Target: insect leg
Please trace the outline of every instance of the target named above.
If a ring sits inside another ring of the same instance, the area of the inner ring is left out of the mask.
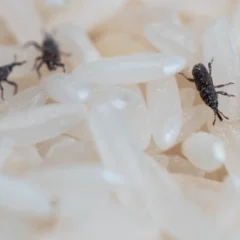
[[[209,72],[210,76],[212,72],[212,64],[214,60],[212,57],[212,59],[208,64]]]
[[[184,78],[191,82],[195,82],[195,80],[191,78],[189,78],[182,73],[180,73],[178,74],[184,77]]]
[[[236,83],[230,82],[229,83],[218,85],[213,87],[218,88],[222,88],[222,87],[234,84]]]
[[[217,115],[215,111],[214,113],[214,118],[213,125],[215,125],[216,121],[216,115]]]
[[[8,69],[9,73],[12,72],[13,68],[16,66],[20,66],[26,63],[26,61],[18,62],[17,63],[16,58],[17,60],[16,55],[14,55],[14,62],[10,64],[9,64],[6,66],[4,66]]]
[[[36,48],[37,50],[42,51],[43,50],[41,46],[35,41],[30,41],[26,43],[23,45],[23,48],[29,48],[27,47],[32,46]]]
[[[14,82],[10,81],[6,79],[4,81],[13,86],[14,88],[14,94],[15,96],[18,90],[18,85]]]
[[[235,97],[235,95],[231,95],[226,92],[222,91],[217,91],[217,94],[219,94],[230,97]]]
[[[14,61],[13,63],[8,65],[10,71],[12,71],[12,69],[16,66],[20,66],[28,62],[25,61],[19,62]]]
[[[42,60],[42,56],[38,57],[35,59],[34,67],[33,65],[33,69],[34,71],[37,67],[38,61]]]
[[[26,63],[27,63],[27,61],[23,61],[21,62],[14,62],[12,65],[13,67],[18,66],[20,66]]]
[[[218,114],[221,114],[225,119],[229,120],[229,118],[223,114],[223,113],[218,110]],[[221,119],[221,121],[222,121],[222,120]]]
[[[39,78],[41,78],[40,68],[41,68],[44,62],[42,60],[36,68],[37,73]]]
[[[55,65],[62,68],[64,73],[66,72],[65,67],[66,66],[62,63],[56,63]]]
[[[4,100],[4,89],[2,85],[0,84],[1,95],[1,99]]]

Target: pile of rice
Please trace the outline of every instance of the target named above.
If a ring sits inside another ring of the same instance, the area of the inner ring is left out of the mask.
[[[14,69],[8,79],[19,84],[19,93],[13,97],[13,86],[3,83],[5,100],[0,102],[0,240],[193,240],[240,240],[240,58],[240,0],[234,0],[0,0],[0,66],[11,63],[16,53],[18,61],[26,60],[27,64]],[[214,113],[201,100],[194,85],[176,73],[183,72],[191,78],[192,67],[199,62],[207,65],[213,57],[212,76],[215,85],[231,82],[236,83],[221,89],[237,97],[219,96],[219,108],[230,120],[219,121],[213,126]],[[41,70],[42,76],[41,81],[32,69],[35,58],[41,54],[33,48],[23,49],[21,45],[31,40],[41,43],[43,39],[42,29],[52,33],[63,51],[72,53],[72,57],[63,57],[62,61],[66,64],[67,74],[61,71],[49,72],[45,65]]]

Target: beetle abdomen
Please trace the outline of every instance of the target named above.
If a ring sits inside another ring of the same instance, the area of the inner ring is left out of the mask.
[[[214,86],[209,85],[209,86],[202,88],[200,92],[199,92],[202,99],[205,103],[208,106],[213,109],[217,109],[218,107],[218,96],[214,88]]]

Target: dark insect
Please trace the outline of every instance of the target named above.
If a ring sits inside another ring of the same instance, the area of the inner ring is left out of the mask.
[[[16,66],[20,66],[26,63],[26,61],[18,62],[17,61],[16,56],[14,56],[14,62],[10,64],[6,65],[0,67],[0,83],[1,97],[3,101],[4,99],[4,90],[2,84],[1,86],[1,82],[5,82],[13,86],[14,88],[14,96],[17,93],[18,89],[18,85],[14,82],[8,80],[8,77],[13,70],[14,67]]]
[[[42,52],[42,56],[37,57],[34,64],[33,69],[37,71],[39,78],[41,77],[40,69],[44,63],[46,64],[49,71],[53,71],[60,67],[64,70],[62,71],[65,72],[65,66],[61,61],[61,55],[69,56],[72,54],[68,53],[65,53],[60,51],[59,46],[58,44],[50,34],[46,33],[45,32],[45,37],[43,41],[42,45],[40,45],[35,41],[30,41],[26,43],[23,47],[26,48],[30,46],[34,47],[41,52]]]
[[[191,82],[194,82],[198,91],[200,95],[200,96],[207,106],[209,106],[214,112],[214,118],[213,125],[215,124],[216,120],[216,116],[218,117],[220,121],[223,121],[223,117],[226,119],[230,119],[224,115],[218,108],[218,94],[219,94],[230,97],[235,97],[235,95],[231,95],[223,91],[216,91],[215,87],[216,88],[221,88],[235,83],[231,82],[215,86],[213,84],[212,75],[211,77],[213,58],[208,64],[208,71],[206,68],[203,64],[200,63],[195,65],[192,70],[192,72],[193,78],[189,78],[184,75],[183,73],[178,73],[181,75]]]

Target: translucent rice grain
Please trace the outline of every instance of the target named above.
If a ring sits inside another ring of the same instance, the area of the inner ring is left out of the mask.
[[[97,0],[86,0],[84,1],[72,1],[68,6],[68,11],[63,11],[59,13],[52,17],[48,27],[51,28],[57,25],[62,24],[67,22],[77,24],[85,30],[91,30],[101,23],[102,23],[115,14],[126,4],[127,0],[116,0],[118,1],[105,0],[100,2]]]
[[[155,160],[153,161],[155,161],[159,164],[165,169],[167,169],[169,165],[169,163],[170,161],[168,156],[167,155],[157,154],[155,155],[150,156]]]
[[[199,16],[192,21],[187,24],[188,29],[193,33],[198,44],[201,42],[202,38],[203,35],[207,28],[208,28],[209,24],[211,24],[213,20],[211,16],[210,16],[203,15]],[[198,49],[199,53],[201,54],[202,49]]]
[[[53,164],[60,164],[67,163],[65,164],[75,163],[79,163],[83,164],[84,162],[89,163],[94,162],[92,163],[97,162],[98,157],[97,154],[95,147],[91,142],[87,141],[78,141],[72,138],[68,137],[64,136],[66,137],[62,137],[59,141],[52,145],[51,146],[45,156],[45,157],[50,165]]]
[[[175,77],[172,77],[165,80],[167,81],[158,81],[149,83],[147,87],[147,98],[149,113],[149,117],[151,122],[152,134],[155,141],[159,148],[163,150],[166,150],[172,146],[173,146],[180,132],[182,124],[182,110],[180,100],[179,93]]]
[[[180,25],[174,24],[170,22],[157,22],[149,24],[145,28],[145,36],[149,41],[154,46],[160,51],[164,53],[181,56],[187,59],[188,59],[192,58],[195,53],[196,55],[197,50],[197,46],[193,35],[184,25]]]
[[[114,204],[110,203],[106,206],[98,207],[99,208],[93,207],[93,210],[84,211],[84,217],[78,222],[73,222],[70,226],[70,224],[59,223],[55,228],[55,231],[47,232],[40,240],[65,240],[69,239],[74,240],[78,240],[79,238],[90,239],[111,239],[120,240],[124,239],[139,240],[143,240],[147,239],[152,240],[159,240],[159,235],[161,231],[158,226],[153,223],[150,219],[143,215],[138,213],[129,211],[120,204]],[[95,226],[93,232],[92,228],[93,224]],[[81,224],[83,220],[84,224]]]
[[[237,176],[233,176],[229,175],[231,176],[226,177],[223,183],[220,194],[219,195],[220,202],[218,205],[218,210],[216,215],[216,220],[218,223],[223,225],[232,229],[239,229],[239,224],[238,217],[240,212],[239,203],[240,196],[239,193],[239,177]]]
[[[240,15],[240,5],[238,1],[234,9],[234,11],[232,17],[232,22],[231,20],[233,30],[235,34],[237,46],[238,46],[238,50],[240,50],[240,31],[239,27]]]
[[[20,1],[12,0],[2,0],[1,5],[0,11],[1,15],[8,24],[8,25],[12,32],[16,37],[18,41],[18,43],[23,44],[30,40],[36,40],[38,41],[42,39],[41,32],[39,31],[41,28],[41,20],[39,15],[38,14],[37,9],[35,9],[34,2],[31,0]],[[23,31],[27,25],[28,27],[27,31]]]
[[[107,182],[105,178],[103,169],[98,165],[91,165],[71,166],[62,164],[61,166],[49,167],[42,170],[40,169],[27,174],[25,176],[26,181],[32,182],[42,187],[47,194],[54,197],[59,203],[60,212],[59,213],[59,219],[68,221],[68,226],[82,221],[86,222],[86,214],[94,215],[99,209],[103,208],[107,210],[107,206],[113,202],[110,194],[115,188],[120,186],[119,182],[114,181],[112,177],[111,182]],[[73,220],[70,223],[69,220]]]
[[[197,168],[191,163],[185,159],[181,157],[176,155],[174,156],[170,156],[158,154],[153,156],[154,160],[169,171],[170,173],[179,174],[183,174],[186,176],[190,175],[193,176],[197,176],[202,177],[205,175],[204,171],[201,170]]]
[[[208,128],[211,134],[213,134],[221,139],[227,147],[227,158],[224,164],[230,176],[236,176],[236,177],[240,176],[240,172],[239,151],[239,125],[237,122],[233,124],[230,124],[226,122],[218,122],[213,126],[211,121],[209,121],[208,124]]]
[[[173,0],[140,0],[147,6],[151,6],[166,7],[177,10],[189,12],[193,14],[205,15],[214,16],[225,15],[229,11],[231,6],[231,2],[227,0],[207,0],[201,1],[183,0],[179,1]]]
[[[185,108],[183,111],[183,119],[182,124],[181,131],[178,137],[177,142],[178,143],[185,139],[193,133],[198,131],[204,124],[207,120],[209,115],[208,114],[209,112],[206,106],[202,105],[196,105],[198,106],[194,106],[191,108]],[[211,125],[212,123],[212,118],[208,118],[211,119]]]
[[[82,121],[72,128],[67,132],[68,135],[79,140],[86,140],[91,141],[93,140],[91,132],[89,128],[89,124],[88,124],[87,120],[84,120]]]
[[[227,151],[225,146],[221,139],[213,135],[209,134],[205,132],[199,132],[194,134],[185,140],[182,146],[182,149],[183,153],[187,158],[190,161],[197,167],[206,171],[210,172],[215,170],[221,167],[226,160],[227,158]]]
[[[64,25],[60,25],[57,29],[57,36],[63,44],[60,44],[65,48],[63,49],[68,49],[68,51],[73,54],[72,55],[70,60],[73,62],[79,61],[79,59],[82,63],[87,62],[89,62],[97,60],[101,58],[100,54],[95,47],[89,38],[86,32],[82,29],[76,25],[72,24],[62,24]]]
[[[112,113],[110,109],[106,107],[104,112],[95,108],[90,114],[90,119],[91,127],[102,157],[103,164],[110,169],[115,168],[115,170],[124,174],[128,183],[125,187],[134,186],[128,190],[123,188],[121,192],[123,195],[118,194],[119,197],[126,205],[132,196],[131,189],[135,189],[134,193],[138,195],[134,199],[133,204],[136,208],[140,200],[141,206],[147,205],[145,207],[151,215],[149,215],[160,224],[161,228],[165,229],[171,234],[180,238],[188,240],[196,239],[201,240],[210,235],[210,239],[218,239],[230,237],[230,233],[222,229],[218,226],[200,210],[193,205],[188,204],[180,197],[177,186],[176,186],[169,175],[160,168],[155,165],[151,158],[145,157],[138,152],[131,140],[130,133],[127,123],[121,117],[121,115],[116,115],[116,112]],[[193,226],[189,229],[189,221]],[[181,221],[184,214],[185,221]],[[142,206],[139,210],[144,210]],[[111,131],[107,131],[110,127]],[[114,164],[113,159],[116,159]]]
[[[213,127],[211,130],[212,133],[222,138],[222,139],[228,147],[229,148],[230,156],[228,157],[227,166],[227,167],[233,169],[229,172],[232,174],[240,173],[238,170],[239,168],[237,167],[239,163],[238,157],[240,153],[240,136],[239,123],[237,122],[232,124],[231,125],[227,123],[220,123],[216,126],[215,130]],[[235,167],[235,171],[234,169]]]
[[[210,118],[207,123],[208,125],[209,132],[214,135],[221,138],[228,146],[230,142],[228,137],[228,133],[232,131],[229,129],[235,129],[232,127],[232,123],[231,125],[226,121],[221,121],[223,122],[217,121],[214,126]]]
[[[0,170],[2,171],[3,166],[8,158],[11,154],[13,150],[14,144],[14,142],[12,140],[8,139],[0,139]]]
[[[234,150],[229,147],[228,150],[227,155],[228,153],[228,157],[225,163],[225,167],[227,170],[229,174],[229,176],[236,177],[236,178],[240,177],[240,167],[239,156]]]
[[[124,116],[115,110],[106,106],[104,108],[105,113],[102,111],[103,107],[99,106],[91,110],[90,115],[90,126],[97,143],[98,148],[100,152],[102,161],[106,168],[120,173],[125,175],[128,185],[118,193],[121,200],[124,204],[133,206],[138,209],[142,204],[146,204],[146,212],[148,209],[150,215],[155,218],[159,219],[156,212],[155,204],[156,199],[153,200],[154,196],[150,196],[154,187],[153,179],[147,178],[144,182],[144,175],[140,172],[144,171],[151,175],[147,161],[151,165],[152,160],[143,155],[138,149],[137,145],[131,139],[134,137],[129,130],[130,125],[128,124],[126,120],[123,120]],[[170,189],[175,189],[176,187],[172,181],[171,183],[171,177],[163,179],[163,184],[169,185]],[[148,204],[148,197],[152,198],[153,202]],[[168,193],[166,188],[166,192],[162,190],[162,196]],[[135,191],[131,193],[131,189],[135,189]],[[106,131],[110,127],[111,131]],[[162,173],[165,176],[164,170]],[[133,186],[128,190],[127,189],[131,186]],[[149,186],[152,186],[150,191]],[[155,212],[151,212],[154,210],[155,208]],[[115,159],[115,161],[111,160]]]
[[[97,164],[86,164],[86,163],[79,166],[69,166],[65,165],[50,167],[43,169],[39,169],[35,171],[27,173],[24,177],[25,180],[30,181],[42,186],[50,194],[57,194],[61,198],[75,201],[70,194],[69,195],[64,191],[68,191],[72,194],[76,193],[73,187],[70,189],[66,187],[76,184],[84,186],[88,186],[88,188],[84,189],[81,188],[82,193],[78,195],[79,199],[80,198],[85,196],[88,200],[90,196],[89,194],[84,195],[83,193],[92,193],[96,192],[96,194],[100,193],[102,189],[103,191],[99,197],[103,196],[103,200],[109,199],[108,193],[112,190],[117,186],[124,184],[124,179],[120,184],[118,180],[116,182],[115,180],[123,177],[122,175],[112,171],[104,169],[101,165]],[[106,173],[110,172],[116,177],[111,177],[111,181],[106,180]],[[60,176],[65,176],[65,179]]]
[[[93,107],[97,104],[101,106],[106,106],[104,105],[108,104],[112,107],[118,110],[124,110],[130,107],[136,107],[137,103],[138,105],[140,101],[143,101],[141,94],[141,92],[138,87],[134,86],[128,87],[131,89],[126,89],[121,87],[115,86],[111,86],[110,88],[104,89],[100,91],[93,96],[91,100],[91,104]]]
[[[68,138],[68,136],[67,136],[62,135],[58,136],[54,138],[49,139],[37,144],[36,146],[37,150],[39,153],[41,157],[45,158],[46,155],[50,147],[59,141],[63,139]],[[70,136],[69,138],[71,138]],[[74,139],[73,140],[74,142]]]
[[[111,212],[106,210],[100,211],[96,216],[91,218],[92,223],[90,224],[84,229],[85,235],[87,237],[90,239],[111,239],[113,238],[117,240],[127,239],[138,240],[142,240],[146,239],[153,240],[159,240],[160,229],[146,217],[144,217],[140,214],[138,215],[134,215],[124,209],[120,209],[120,206],[110,206]],[[95,231],[92,231],[92,225],[93,224],[96,226]]]
[[[73,105],[54,104],[26,110],[20,112],[12,113],[5,116],[0,120],[0,131],[1,135],[11,139],[15,142],[16,146],[25,146],[37,143],[47,139],[55,137],[71,128],[80,121],[85,118],[85,107],[80,105],[77,106]]]
[[[128,89],[132,90],[138,94],[140,98],[139,99],[139,103],[134,107],[127,109],[127,114],[129,117],[130,122],[132,126],[131,128],[135,135],[138,136],[139,145],[142,146],[142,149],[146,149],[150,142],[151,136],[151,130],[147,107],[142,93],[139,87],[134,85],[131,85]]]
[[[227,129],[227,136],[229,143],[229,144],[231,147],[237,154],[238,156],[240,153],[240,134],[239,123],[237,123],[230,125]]]
[[[216,192],[220,192],[223,184],[220,182],[205,178],[200,178],[191,176],[187,176],[179,174],[174,174],[174,179],[176,179],[179,183],[182,189],[183,187],[184,191],[186,191],[194,185],[197,189],[201,189],[210,190]]]
[[[1,194],[0,203],[0,209],[2,208],[5,210],[11,211],[21,215],[21,216],[25,216],[38,219],[47,219],[51,217],[52,210],[51,201],[45,193],[38,186],[26,181],[22,181],[18,179],[13,179],[3,175],[0,175],[0,190]]]
[[[100,91],[97,95],[96,93],[92,103],[94,107],[97,104],[109,104],[114,108],[118,110],[125,116],[131,127],[132,132],[135,137],[135,141],[142,150],[146,149],[150,141],[151,133],[150,128],[150,124],[148,116],[145,102],[139,87],[134,85],[130,86],[127,86],[128,90],[117,86],[112,87],[105,91]]]
[[[40,155],[36,148],[32,146],[28,146],[28,147],[14,149],[9,157],[5,163],[3,167],[3,172],[9,175],[19,176],[20,175],[26,172],[33,170],[37,168],[43,164],[44,162],[43,158]]]
[[[10,98],[6,101],[4,103],[0,104],[0,114],[4,114],[16,111],[24,110],[30,108],[43,105],[46,103],[48,97],[46,92],[42,86],[33,86],[35,87],[28,88],[25,90]]]
[[[186,175],[182,175],[176,174],[177,179],[179,179],[179,184],[181,185],[184,196],[188,201],[194,202],[194,204],[198,205],[201,210],[209,216],[213,218],[215,218],[218,210],[219,204],[221,200],[219,196],[220,195],[219,193],[222,186],[222,184],[218,182],[198,177],[194,177]]]
[[[57,102],[68,104],[76,104],[84,102],[88,100],[93,94],[95,90],[96,92],[96,86],[94,89],[94,86],[87,83],[83,83],[80,81],[72,81],[73,79],[71,75],[67,75],[62,73],[58,73],[50,76],[51,77],[46,78],[43,84],[44,87],[51,98]]]
[[[190,162],[183,158],[179,156],[170,156],[169,159],[169,164],[167,169],[172,173],[178,173],[182,174],[195,176],[202,177],[205,175],[204,171],[196,167]]]
[[[52,8],[63,7],[66,3],[67,5],[68,0],[44,0],[45,5],[50,8]]]
[[[82,64],[73,71],[73,76],[77,78],[82,82],[94,83],[103,84],[134,84],[143,82],[147,82],[161,78],[173,75],[181,70],[185,67],[186,63],[185,59],[175,56],[168,56],[164,54],[152,54],[138,54],[131,56],[126,56],[107,58],[90,63],[86,64]]]
[[[225,18],[218,18],[213,24],[209,26],[203,37],[203,45],[204,63],[207,65],[214,57],[214,61],[212,65],[212,73],[214,85],[218,85],[223,84],[230,82],[236,83],[235,85],[231,85],[217,90],[221,91],[222,90],[238,96],[234,98],[219,95],[219,109],[232,120],[236,119],[239,114],[239,109],[240,83],[240,76],[239,67],[240,63],[237,48],[236,43],[233,37],[232,29],[228,22]]]
[[[191,88],[183,88],[178,92],[180,92],[180,96],[182,107],[183,109],[187,109],[192,107],[194,103],[196,95],[196,92]]]
[[[30,222],[29,220],[23,219],[24,218],[8,211],[4,211],[6,212],[1,212],[0,223],[0,235],[1,239],[16,240],[20,240],[33,239],[36,235],[36,225],[34,221]]]

